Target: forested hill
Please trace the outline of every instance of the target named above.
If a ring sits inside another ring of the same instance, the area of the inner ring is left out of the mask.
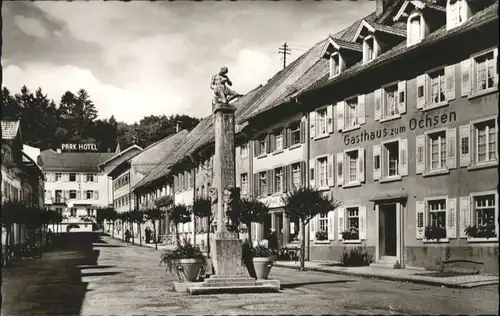
[[[68,91],[63,94],[58,103],[49,98],[39,87],[34,93],[24,86],[19,93],[13,93],[6,88],[2,86],[2,120],[20,120],[24,144],[37,147],[43,150],[51,148],[56,149],[65,143],[96,143],[100,152],[114,151],[119,141],[121,150],[135,143],[143,148],[175,132],[177,122],[181,129],[192,130],[201,120],[184,115],[157,116],[153,115],[145,117],[133,124],[127,124],[123,122],[117,122],[113,115],[108,119],[98,119],[98,112],[90,96],[85,90],[81,89],[75,93]]]

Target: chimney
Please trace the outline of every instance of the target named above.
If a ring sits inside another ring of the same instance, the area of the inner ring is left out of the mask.
[[[180,123],[181,122],[177,121],[176,126],[176,132],[177,134],[180,130]]]
[[[393,0],[376,0],[376,16],[379,16],[387,11],[388,7],[392,4]]]

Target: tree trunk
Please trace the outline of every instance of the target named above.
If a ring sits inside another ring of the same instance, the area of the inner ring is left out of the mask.
[[[302,231],[301,246],[300,271],[305,271],[305,238],[306,236],[305,231],[305,227],[306,225],[304,220],[301,220]]]
[[[114,235],[115,223],[116,222],[112,221],[112,238],[114,238]]]
[[[132,240],[132,244],[135,245],[134,226],[133,227],[134,223],[131,223]]]
[[[142,234],[141,227],[140,223],[136,223],[138,224],[139,238],[139,245],[142,246]]]
[[[176,245],[177,247],[180,243],[180,238],[179,234],[178,223],[174,223],[175,229],[176,241]]]
[[[247,235],[248,233],[247,239],[249,243],[251,249],[252,247],[253,249],[253,243],[252,236],[251,232],[252,234],[251,222],[247,223],[245,223],[247,226]]]
[[[210,237],[209,239],[210,233],[210,225],[208,225],[207,234],[207,258],[210,258]]]
[[[156,233],[156,225],[155,220],[152,221],[153,225],[153,235],[155,246],[155,250],[158,250],[157,241],[158,239],[156,235],[157,231]]]

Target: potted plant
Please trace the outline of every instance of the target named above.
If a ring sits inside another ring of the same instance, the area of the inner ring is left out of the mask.
[[[274,260],[274,255],[269,248],[262,245],[258,245],[252,250],[253,258],[252,260],[257,279],[267,279],[273,264]]]
[[[345,240],[358,240],[359,238],[359,232],[358,228],[354,227],[351,227],[347,230],[342,232],[342,239]]]
[[[192,245],[188,240],[184,239],[182,244],[180,244],[172,251],[168,250],[161,254],[160,265],[165,265],[168,272],[177,277],[179,281],[186,282],[195,282],[200,270],[205,264],[206,259],[199,247]]]
[[[446,230],[445,228],[432,225],[430,225],[425,227],[424,235],[426,239],[431,240],[438,240],[446,238]]]
[[[470,238],[487,238],[485,239],[493,238],[497,237],[495,230],[495,226],[494,223],[485,223],[487,224],[475,225],[466,227],[465,230],[466,235]]]
[[[316,236],[315,236],[317,241],[323,241],[328,239],[328,235],[326,231],[322,230],[316,232]]]

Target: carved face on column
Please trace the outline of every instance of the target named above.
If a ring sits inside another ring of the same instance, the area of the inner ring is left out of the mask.
[[[216,204],[217,202],[217,189],[213,187],[209,189],[209,193],[212,203],[212,204]]]

